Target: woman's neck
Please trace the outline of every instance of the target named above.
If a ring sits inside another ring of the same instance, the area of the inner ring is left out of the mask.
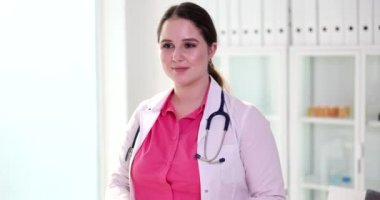
[[[185,116],[197,108],[201,106],[204,97],[206,92],[208,89],[209,83],[210,81],[208,77],[203,80],[199,80],[197,83],[187,86],[175,86],[174,89],[174,93],[172,97],[171,101],[174,106],[176,110],[176,114],[178,120],[179,119]]]

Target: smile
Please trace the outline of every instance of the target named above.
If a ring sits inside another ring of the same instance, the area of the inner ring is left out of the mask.
[[[172,71],[173,69],[174,71],[179,73],[182,72],[186,71],[188,68],[189,67],[172,67]]]

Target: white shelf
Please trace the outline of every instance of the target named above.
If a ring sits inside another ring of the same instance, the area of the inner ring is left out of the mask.
[[[334,184],[331,184],[327,183],[327,180],[321,180],[321,179],[320,175],[319,175],[316,174],[312,175],[304,177],[304,180],[301,182],[300,187],[303,189],[315,190],[324,191],[328,191],[329,186]],[[344,185],[338,185],[341,187],[350,187],[352,186]]]
[[[376,121],[375,120],[371,121],[368,121],[368,122],[367,126],[371,128],[380,128],[380,121]]]
[[[301,117],[301,122],[305,123],[320,124],[334,125],[338,125],[353,126],[355,123],[353,119],[349,118],[343,118],[345,119],[337,118],[317,117],[303,117],[302,119]]]
[[[306,189],[317,190],[321,190],[323,191],[327,189],[328,187],[326,180],[321,180],[321,175],[315,174],[311,174],[313,175],[310,175],[303,177],[303,181],[301,181],[301,185],[300,183],[301,188]]]
[[[286,47],[276,46],[261,46],[259,47],[223,47],[219,49],[218,50],[216,55],[226,55],[226,54],[231,56],[235,55],[242,56],[271,56],[281,54],[285,52],[286,52],[287,48]]]
[[[301,183],[301,188],[303,189],[316,190],[323,191],[327,192],[328,191],[328,187],[329,186],[325,185],[310,183],[303,183],[302,185]]]

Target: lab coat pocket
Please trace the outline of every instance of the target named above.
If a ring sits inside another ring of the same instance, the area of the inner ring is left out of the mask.
[[[240,162],[239,157],[239,149],[237,145],[223,145],[220,155],[221,158],[225,158],[225,162],[221,163],[221,167],[220,176],[222,180],[222,182],[227,183],[232,183],[236,182],[241,181],[241,175],[239,165],[238,163]]]

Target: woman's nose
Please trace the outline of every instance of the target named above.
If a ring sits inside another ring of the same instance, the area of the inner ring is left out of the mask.
[[[172,56],[172,60],[178,62],[178,61],[182,61],[184,58],[182,50],[179,48],[175,48],[173,51]]]

